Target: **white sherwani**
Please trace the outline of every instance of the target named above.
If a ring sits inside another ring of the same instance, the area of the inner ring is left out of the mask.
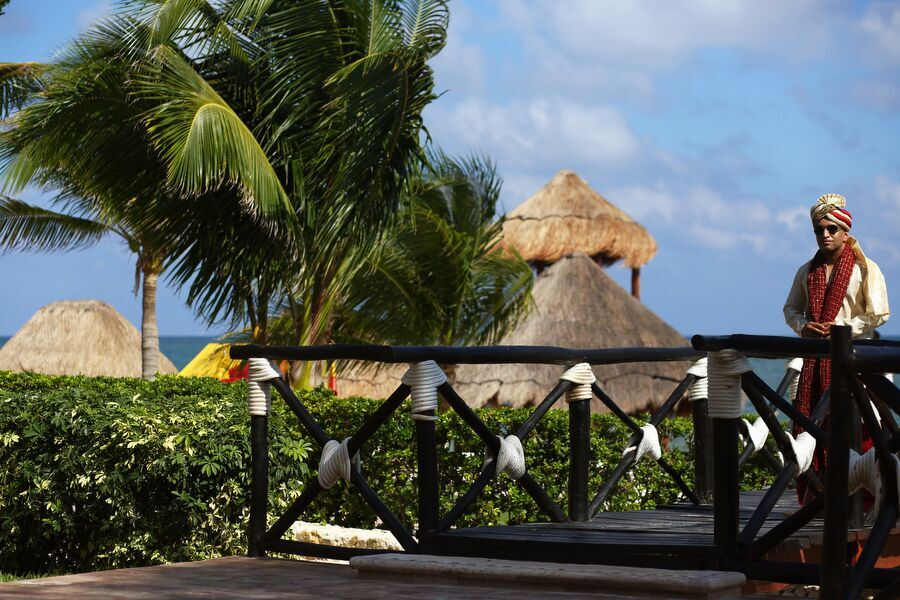
[[[890,315],[886,285],[883,274],[876,263],[865,257],[856,240],[851,237],[847,239],[857,257],[844,300],[835,319],[836,325],[847,325],[851,327],[853,337],[870,337],[872,331],[887,321]],[[799,335],[809,319],[807,313],[809,306],[807,283],[807,278],[811,261],[807,261],[797,272],[783,310],[786,323]]]

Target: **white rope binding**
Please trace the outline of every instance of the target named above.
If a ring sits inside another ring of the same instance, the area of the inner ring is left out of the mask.
[[[400,380],[411,388],[410,395],[412,402],[411,415],[413,419],[433,421],[437,420],[437,415],[431,414],[438,409],[438,396],[437,387],[447,381],[446,375],[438,365],[432,360],[416,363],[410,363],[408,369]]]
[[[268,360],[264,358],[250,358],[248,370],[248,395],[249,413],[253,416],[268,416],[270,405],[271,385],[269,381],[280,378],[279,373],[273,368]]]
[[[654,460],[659,460],[662,455],[658,432],[654,425],[648,423],[640,427],[642,433],[639,440],[637,432],[629,438],[628,444],[622,454],[623,458],[630,453],[635,452],[635,462],[639,461],[645,454],[649,454]]]
[[[330,489],[339,479],[350,480],[351,472],[351,461],[348,449],[348,443],[351,438],[347,437],[341,443],[334,439],[329,440],[325,445],[322,450],[317,478],[321,486],[325,489]]]
[[[518,480],[525,474],[526,470],[524,452],[521,442],[517,436],[511,434],[504,438],[497,436],[500,441],[500,446],[498,454],[496,458],[496,474],[505,473],[514,480]]]
[[[746,439],[745,443],[752,447],[752,454],[759,452],[764,446],[769,434],[768,426],[762,418],[757,418],[752,425],[746,418],[741,420]]]
[[[849,453],[848,494],[852,494],[861,489],[865,489],[875,497],[875,505],[874,509],[876,514],[880,511],[882,499],[882,491],[883,483],[877,460],[877,456],[874,448],[870,448],[863,455],[859,455],[855,450],[851,449]],[[898,498],[900,498],[900,460],[894,455],[890,455],[897,475],[898,489]]]
[[[786,363],[786,370],[796,371],[797,375],[793,377],[788,390],[788,396],[787,400],[792,403],[795,401],[799,380],[799,375],[802,370],[804,360],[801,358],[793,358]]]
[[[848,494],[852,494],[861,489],[865,489],[877,497],[880,490],[880,474],[877,467],[876,456],[873,448],[871,448],[861,456],[856,450],[850,449],[849,453],[848,476]]]
[[[574,383],[566,393],[566,402],[570,403],[575,401],[588,400],[592,398],[593,394],[591,386],[596,380],[589,363],[578,363],[565,371],[558,379]]]
[[[695,376],[698,378],[689,386],[688,393],[689,401],[694,402],[700,400],[704,400],[708,398],[708,359],[704,357],[695,362],[686,372]]]
[[[710,418],[740,418],[742,402],[741,391],[741,374],[752,370],[750,363],[743,355],[734,350],[727,349],[708,353],[708,414]]]
[[[811,466],[816,446],[816,439],[809,433],[804,431],[796,436],[796,438],[787,432],[787,437],[790,443],[798,464],[799,473],[805,473]]]

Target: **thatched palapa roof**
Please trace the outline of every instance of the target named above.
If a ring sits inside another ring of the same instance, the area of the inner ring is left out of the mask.
[[[404,363],[377,365],[360,361],[347,361],[349,362],[337,371],[337,386],[338,394],[343,397],[354,396],[360,396],[372,398],[386,398],[396,390],[410,365]]]
[[[621,260],[630,268],[639,268],[653,257],[658,249],[656,243],[646,229],[595,191],[573,171],[561,170],[535,194],[506,216],[503,226],[503,243],[516,249],[526,260],[544,263],[552,263],[571,253],[581,253],[594,258],[602,258],[605,264]]]
[[[94,300],[56,302],[39,309],[0,350],[0,370],[28,371],[52,375],[73,375],[80,374],[94,376],[141,377],[141,338],[138,329],[106,302]],[[169,359],[160,353],[159,372],[166,374],[175,373],[177,369]]]
[[[534,289],[535,310],[514,331],[501,340],[501,345],[546,345],[576,348],[655,347],[689,346],[688,341],[643,304],[631,296],[586,255],[576,253],[548,266],[537,278]],[[557,365],[460,365],[456,370],[454,387],[471,406],[494,404],[518,407],[536,405],[551,391],[564,369]],[[685,374],[690,362],[662,362],[595,366],[593,370],[601,388],[627,412],[633,413],[651,409],[663,403]],[[596,412],[609,412],[595,397],[591,409]]]

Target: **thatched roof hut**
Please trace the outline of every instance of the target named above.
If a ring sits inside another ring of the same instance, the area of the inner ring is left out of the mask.
[[[409,367],[407,363],[387,364],[378,364],[359,361],[350,361],[337,373],[337,386],[338,394],[343,397],[354,396],[360,396],[372,398],[385,398],[394,392],[401,382],[401,378]]]
[[[575,254],[564,258],[546,268],[537,278],[534,289],[535,308],[518,328],[499,342],[504,345],[543,345],[579,348],[689,346],[689,342],[648,308],[631,296],[586,255]],[[460,365],[456,370],[454,387],[469,404],[476,407],[492,404],[520,407],[538,404],[557,382],[563,369],[556,365]],[[628,413],[651,410],[665,401],[690,366],[690,362],[662,362],[595,366],[593,370],[602,389]],[[591,409],[597,412],[609,412],[595,397]]]
[[[38,310],[0,350],[0,370],[29,371],[52,375],[72,375],[79,374],[95,376],[141,377],[141,337],[137,329],[123,316],[107,303],[95,300],[55,302]],[[177,370],[169,359],[160,354],[159,373],[174,374]]]
[[[657,244],[646,229],[595,191],[573,171],[561,170],[536,193],[506,216],[503,226],[503,244],[516,249],[525,259],[541,268],[573,253],[588,255],[602,265],[608,265],[621,260],[633,270],[632,294],[639,298],[639,269],[656,254]]]

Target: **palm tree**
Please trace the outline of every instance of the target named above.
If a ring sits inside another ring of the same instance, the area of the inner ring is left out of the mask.
[[[412,178],[404,202],[403,215],[367,266],[367,270],[353,281],[336,325],[336,335],[347,340],[406,345],[461,345],[491,343],[499,339],[516,324],[529,308],[533,274],[527,263],[512,250],[498,248],[502,226],[495,213],[501,185],[493,164],[477,157],[456,161],[439,152],[432,156],[418,177]]]
[[[444,0],[383,1],[321,0],[301,4],[276,0],[231,0],[214,4],[201,0],[136,0],[90,31],[76,44],[68,63],[47,69],[31,94],[4,93],[3,102],[32,102],[13,117],[10,132],[0,145],[0,163],[10,191],[31,183],[62,190],[60,199],[88,198],[100,225],[123,221],[152,259],[138,264],[167,269],[171,282],[187,291],[187,302],[210,323],[225,318],[239,325],[249,321],[256,341],[267,342],[269,308],[286,302],[292,308],[294,341],[311,344],[328,339],[333,311],[384,235],[409,172],[422,161],[422,109],[434,98],[432,73],[426,62],[444,45],[448,13]],[[145,272],[145,290],[157,279]]]
[[[135,291],[142,290],[142,377],[151,379],[158,369],[159,351],[156,312],[156,290],[168,246],[156,230],[165,227],[165,221],[151,216],[174,201],[166,187],[164,166],[154,153],[140,118],[142,108],[130,99],[126,88],[128,64],[121,59],[117,47],[94,37],[75,42],[61,59],[52,65],[0,63],[0,108],[4,128],[0,136],[0,173],[5,191],[17,193],[30,184],[55,193],[51,202],[56,211],[0,196],[0,248],[7,250],[59,251],[85,247],[109,235],[118,236],[136,256]]]
[[[175,283],[188,288],[188,301],[208,319],[250,320],[257,340],[267,341],[269,308],[286,302],[294,308],[293,331],[295,343],[315,343],[327,339],[333,308],[378,242],[397,207],[401,187],[412,166],[421,160],[422,110],[434,98],[432,73],[426,62],[443,46],[448,19],[444,0],[373,1],[322,0],[300,3],[271,0],[236,0],[214,5],[200,0],[189,3],[161,0],[139,3],[132,15],[147,34],[130,38],[133,54],[144,56],[135,75],[134,95],[149,106],[143,117],[155,147],[166,165],[168,182],[188,198],[207,195],[207,201],[185,202],[186,234],[178,236],[170,276]]]

